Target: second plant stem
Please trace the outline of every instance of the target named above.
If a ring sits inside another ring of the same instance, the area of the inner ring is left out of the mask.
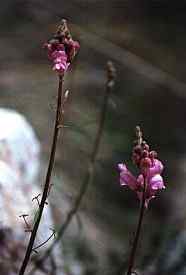
[[[126,275],[131,275],[134,264],[137,248],[137,247],[139,240],[142,224],[143,219],[145,210],[145,202],[146,184],[146,177],[144,177],[144,186],[142,195],[142,199],[141,203],[139,216],[138,223],[136,231],[134,238],[133,244],[130,255],[129,260],[128,268],[127,271]]]
[[[112,84],[109,80],[106,85],[101,112],[100,115],[99,124],[97,132],[95,141],[93,147],[92,154],[91,152],[90,160],[86,174],[83,182],[78,195],[72,208],[67,215],[65,220],[63,224],[61,226],[58,232],[57,236],[51,246],[48,248],[43,256],[39,261],[39,264],[43,263],[49,256],[51,253],[55,245],[61,240],[73,217],[77,212],[81,203],[82,200],[87,190],[89,185],[93,182],[94,168],[98,152],[101,139],[104,127],[105,120],[107,111],[108,101],[113,85],[110,84]],[[29,275],[33,274],[36,269],[34,268]]]

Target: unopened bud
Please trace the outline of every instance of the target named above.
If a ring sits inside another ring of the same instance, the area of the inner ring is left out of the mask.
[[[149,153],[149,157],[153,159],[156,158],[157,158],[157,152],[156,151],[152,151]]]
[[[150,145],[146,144],[144,146],[143,144],[143,149],[147,151],[149,151],[149,146]]]
[[[143,150],[142,155],[143,158],[145,158],[149,156],[149,152],[147,150]]]
[[[137,167],[140,163],[141,158],[139,154],[133,153],[132,158],[133,163],[137,165]]]
[[[141,169],[146,168],[150,168],[152,163],[150,158],[148,157],[144,158],[143,158],[140,163],[140,167]]]

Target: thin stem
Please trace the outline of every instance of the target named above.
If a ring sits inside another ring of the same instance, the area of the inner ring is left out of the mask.
[[[53,232],[46,240],[37,246],[32,249],[36,251],[39,247],[40,248],[46,244],[55,234],[55,232]]]
[[[61,226],[59,230],[56,238],[49,248],[48,248],[43,256],[39,261],[39,264],[43,263],[49,256],[51,253],[54,247],[63,237],[73,217],[77,212],[79,208],[83,198],[87,190],[89,185],[91,185],[92,181],[93,181],[94,169],[97,156],[103,131],[107,110],[109,96],[113,86],[114,82],[111,83],[111,81],[107,81],[106,86],[105,94],[104,95],[102,108],[101,110],[99,124],[97,132],[96,137],[91,155],[86,175],[82,184],[78,195],[74,203],[74,205],[67,215],[65,220],[63,224]],[[36,269],[36,266],[29,274],[29,275],[33,274]]]
[[[145,200],[146,184],[146,180],[144,177],[144,184],[142,200],[140,210],[138,223],[137,228],[134,239],[133,244],[133,245],[129,259],[129,263],[127,273],[127,275],[131,275],[134,264],[137,248],[137,247],[139,240],[142,224],[143,219],[145,210]]]
[[[50,187],[50,181],[54,164],[55,158],[56,149],[58,136],[60,127],[58,127],[60,123],[62,112],[61,112],[63,93],[62,85],[63,83],[63,76],[60,75],[59,78],[58,94],[57,103],[57,107],[56,114],[54,131],[52,145],[51,150],[48,167],[46,177],[44,188],[41,200],[39,207],[38,215],[33,228],[30,238],[22,265],[19,272],[19,275],[23,275],[29,262],[30,257],[33,250],[33,246],[36,238],[37,233],[41,219],[45,204],[48,195],[48,191]]]
[[[133,271],[132,271],[134,264],[137,248],[139,240],[141,230],[142,226],[143,216],[144,218],[145,206],[145,199],[146,183],[146,179],[144,179],[144,185],[142,198],[139,215],[137,227],[135,234],[131,251],[129,258],[128,268],[127,271],[126,275],[131,275]],[[125,262],[120,268],[118,275],[122,275],[124,272],[125,266]]]

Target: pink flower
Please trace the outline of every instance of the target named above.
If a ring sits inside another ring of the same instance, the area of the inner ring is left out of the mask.
[[[64,74],[67,70],[72,62],[80,47],[79,43],[78,42],[73,40],[68,28],[66,21],[67,20],[62,20],[62,22],[58,27],[57,31],[51,40],[44,44],[44,48],[47,49],[48,53],[48,58],[51,60],[53,69],[55,71],[59,74]]]
[[[134,176],[132,174],[127,168],[125,164],[119,164],[118,167],[120,171],[120,184],[123,186],[128,186],[129,188],[137,193],[139,199],[142,200],[144,184],[144,177],[146,181],[145,198],[145,206],[147,207],[150,200],[155,197],[156,193],[160,190],[165,188],[165,187],[161,174],[163,170],[163,166],[161,162],[157,159],[151,159],[151,166],[146,168],[145,172],[144,174],[144,166],[141,172],[143,171],[137,178]]]
[[[67,70],[70,64],[71,63],[67,62],[68,57],[64,49],[64,45],[58,43],[54,44],[47,43],[43,46],[48,50],[48,58],[52,61],[53,65],[53,70],[59,73],[60,74],[64,74]]]
[[[54,65],[53,66],[53,70],[54,70],[59,73],[62,73],[66,72],[70,64],[71,63],[67,62],[67,56],[65,52],[66,51],[58,50],[60,51],[55,50],[51,55],[51,59],[52,59]]]

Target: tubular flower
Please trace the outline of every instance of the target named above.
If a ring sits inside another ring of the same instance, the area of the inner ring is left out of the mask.
[[[163,165],[161,161],[157,159],[157,153],[153,151],[149,152],[149,146],[144,142],[141,144],[139,144],[134,147],[132,158],[134,163],[137,165],[140,170],[140,174],[136,177],[129,171],[125,164],[122,163],[118,164],[118,166],[120,173],[120,186],[128,186],[132,190],[136,192],[139,199],[142,200],[143,196],[143,190],[145,193],[145,206],[147,207],[150,200],[155,197],[158,191],[165,188],[165,186],[161,174],[163,170]]]
[[[53,66],[53,70],[60,74],[64,74],[66,72],[73,60],[80,47],[80,46],[78,42],[73,40],[68,29],[67,25],[65,20],[63,20],[61,25],[59,26],[57,31],[53,38],[48,42],[44,44],[44,48],[47,49],[48,53],[48,57],[51,61]]]
[[[145,199],[145,203],[146,207],[148,206],[148,202],[153,198],[154,198],[157,192],[162,189],[165,189],[165,187],[162,176],[160,175],[163,169],[163,165],[160,161],[156,159],[153,164],[147,171],[146,182]],[[121,186],[127,186],[132,190],[136,192],[140,201],[142,198],[142,193],[144,186],[144,175],[140,174],[137,178],[129,171],[125,164],[119,164],[118,167],[120,171],[120,182]]]

